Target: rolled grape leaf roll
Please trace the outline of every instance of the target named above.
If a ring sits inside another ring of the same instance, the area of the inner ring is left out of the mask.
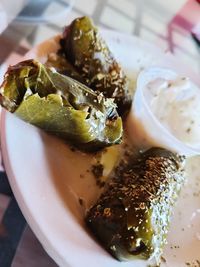
[[[50,133],[58,136],[74,144],[79,148],[89,150],[93,150],[121,142],[122,132],[123,132],[122,121],[116,110],[116,105],[112,99],[107,99],[100,94],[97,94],[86,86],[73,79],[58,73],[54,69],[46,67],[36,60],[27,60],[10,67],[5,75],[3,83],[0,88],[0,102],[2,106],[25,121],[41,128]]]
[[[65,28],[61,42],[61,49],[67,59],[73,66],[81,76],[85,84],[94,90],[102,92],[104,96],[114,98],[117,105],[117,109],[120,115],[126,113],[130,107],[132,98],[129,91],[127,78],[120,65],[114,57],[107,45],[100,35],[98,29],[93,24],[91,19],[87,17],[82,17],[74,20],[70,25]]]
[[[137,258],[146,259],[155,259],[158,264],[163,248],[166,243],[167,234],[169,227],[172,210],[184,181],[183,158],[169,151],[159,148],[153,148],[140,154],[137,158],[133,157],[122,163],[118,167],[114,175],[108,183],[104,191],[93,207],[87,212],[86,219],[87,225],[103,246],[116,258],[121,261]]]

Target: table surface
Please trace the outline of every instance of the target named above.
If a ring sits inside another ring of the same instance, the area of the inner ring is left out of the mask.
[[[186,64],[196,72],[200,74],[200,48],[199,44],[192,35],[192,32],[199,32],[200,37],[200,5],[194,0],[170,0],[166,1],[152,0],[75,0],[72,9],[68,10],[70,1],[64,0],[47,1],[39,1],[42,6],[34,5],[30,8],[26,7],[20,11],[16,18],[10,22],[0,36],[0,74],[6,64],[14,64],[19,61],[28,50],[39,43],[61,32],[64,26],[70,23],[74,18],[86,15],[91,16],[96,25],[139,36],[140,38],[156,44],[165,50],[169,50],[180,58]],[[0,267],[19,267],[23,266],[36,267],[57,266],[49,256],[45,252],[27,224],[18,206],[10,188],[2,163],[0,166]],[[33,21],[30,21],[30,17],[24,17],[29,11]],[[3,18],[0,5],[0,23]],[[36,21],[34,16],[38,16]],[[11,0],[10,3],[15,2]]]

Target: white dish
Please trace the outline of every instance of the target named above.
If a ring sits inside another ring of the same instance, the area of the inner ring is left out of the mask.
[[[77,198],[83,198],[87,206],[94,202],[99,192],[94,179],[91,174],[87,172],[92,160],[91,156],[87,156],[79,152],[73,152],[61,141],[20,120],[11,114],[3,112],[1,124],[1,139],[2,149],[5,166],[13,192],[27,221],[47,252],[59,266],[74,267],[126,267],[133,266],[142,267],[147,266],[146,262],[137,260],[133,262],[119,262],[110,256],[95,240],[88,232],[84,224],[83,209],[80,205]],[[195,158],[187,165],[190,172],[190,179],[182,191],[180,198],[174,212],[167,245],[164,254],[166,261],[162,266],[177,267],[185,266],[186,262],[194,262],[200,259],[199,253],[200,249],[200,194],[197,194],[200,187],[200,181],[198,177],[200,173],[200,158]],[[102,33],[114,54],[121,62],[128,74],[134,79],[141,68],[156,65],[163,67],[170,67],[183,75],[187,75],[195,82],[199,84],[197,77],[181,64],[173,56],[164,54],[160,49],[133,36],[129,36],[111,31],[103,31]],[[42,44],[30,52],[27,57],[38,58],[44,62],[47,53],[57,50],[58,46],[55,38]],[[84,177],[79,176],[84,173]]]

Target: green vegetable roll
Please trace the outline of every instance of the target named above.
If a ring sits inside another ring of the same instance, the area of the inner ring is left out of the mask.
[[[102,194],[95,205],[89,210],[86,216],[86,222],[89,228],[105,248],[116,258],[122,261],[137,258],[147,259],[152,258],[159,262],[166,239],[173,207],[184,181],[183,158],[169,151],[158,148],[153,148],[141,154],[136,158],[132,157],[119,165],[113,177],[111,178]]]
[[[122,121],[116,110],[116,104],[114,104],[112,99],[107,99],[100,94],[97,94],[86,86],[73,79],[58,73],[54,69],[48,68],[37,61],[33,60],[27,60],[10,67],[5,75],[3,83],[0,88],[0,102],[2,106],[25,121],[37,126],[52,134],[54,134],[74,144],[79,148],[89,150],[96,150],[100,148],[121,142],[122,132],[123,132]]]
[[[74,20],[69,26],[65,28],[61,42],[61,49],[65,55],[67,61],[68,61],[75,67],[78,72],[84,79],[84,83],[95,91],[103,92],[104,96],[114,98],[117,105],[119,114],[123,114],[129,110],[131,103],[131,96],[128,89],[128,83],[127,78],[124,73],[119,63],[115,59],[105,42],[101,37],[97,29],[93,24],[90,18],[86,17],[82,17]]]

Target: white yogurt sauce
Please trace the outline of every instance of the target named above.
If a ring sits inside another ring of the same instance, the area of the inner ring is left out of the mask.
[[[168,129],[168,131],[178,139],[186,144],[191,145],[200,144],[200,89],[187,78],[183,78],[178,76],[173,80],[168,80],[164,78],[156,78],[153,80],[148,82],[144,88],[143,93],[145,100],[151,111],[164,127]]]
[[[140,72],[137,78],[136,89],[133,100],[132,107],[127,119],[127,132],[134,146],[140,149],[147,149],[153,146],[158,146],[184,155],[188,157],[196,155],[200,155],[200,88],[196,85],[188,78],[182,77],[172,70],[165,68],[151,67]]]

